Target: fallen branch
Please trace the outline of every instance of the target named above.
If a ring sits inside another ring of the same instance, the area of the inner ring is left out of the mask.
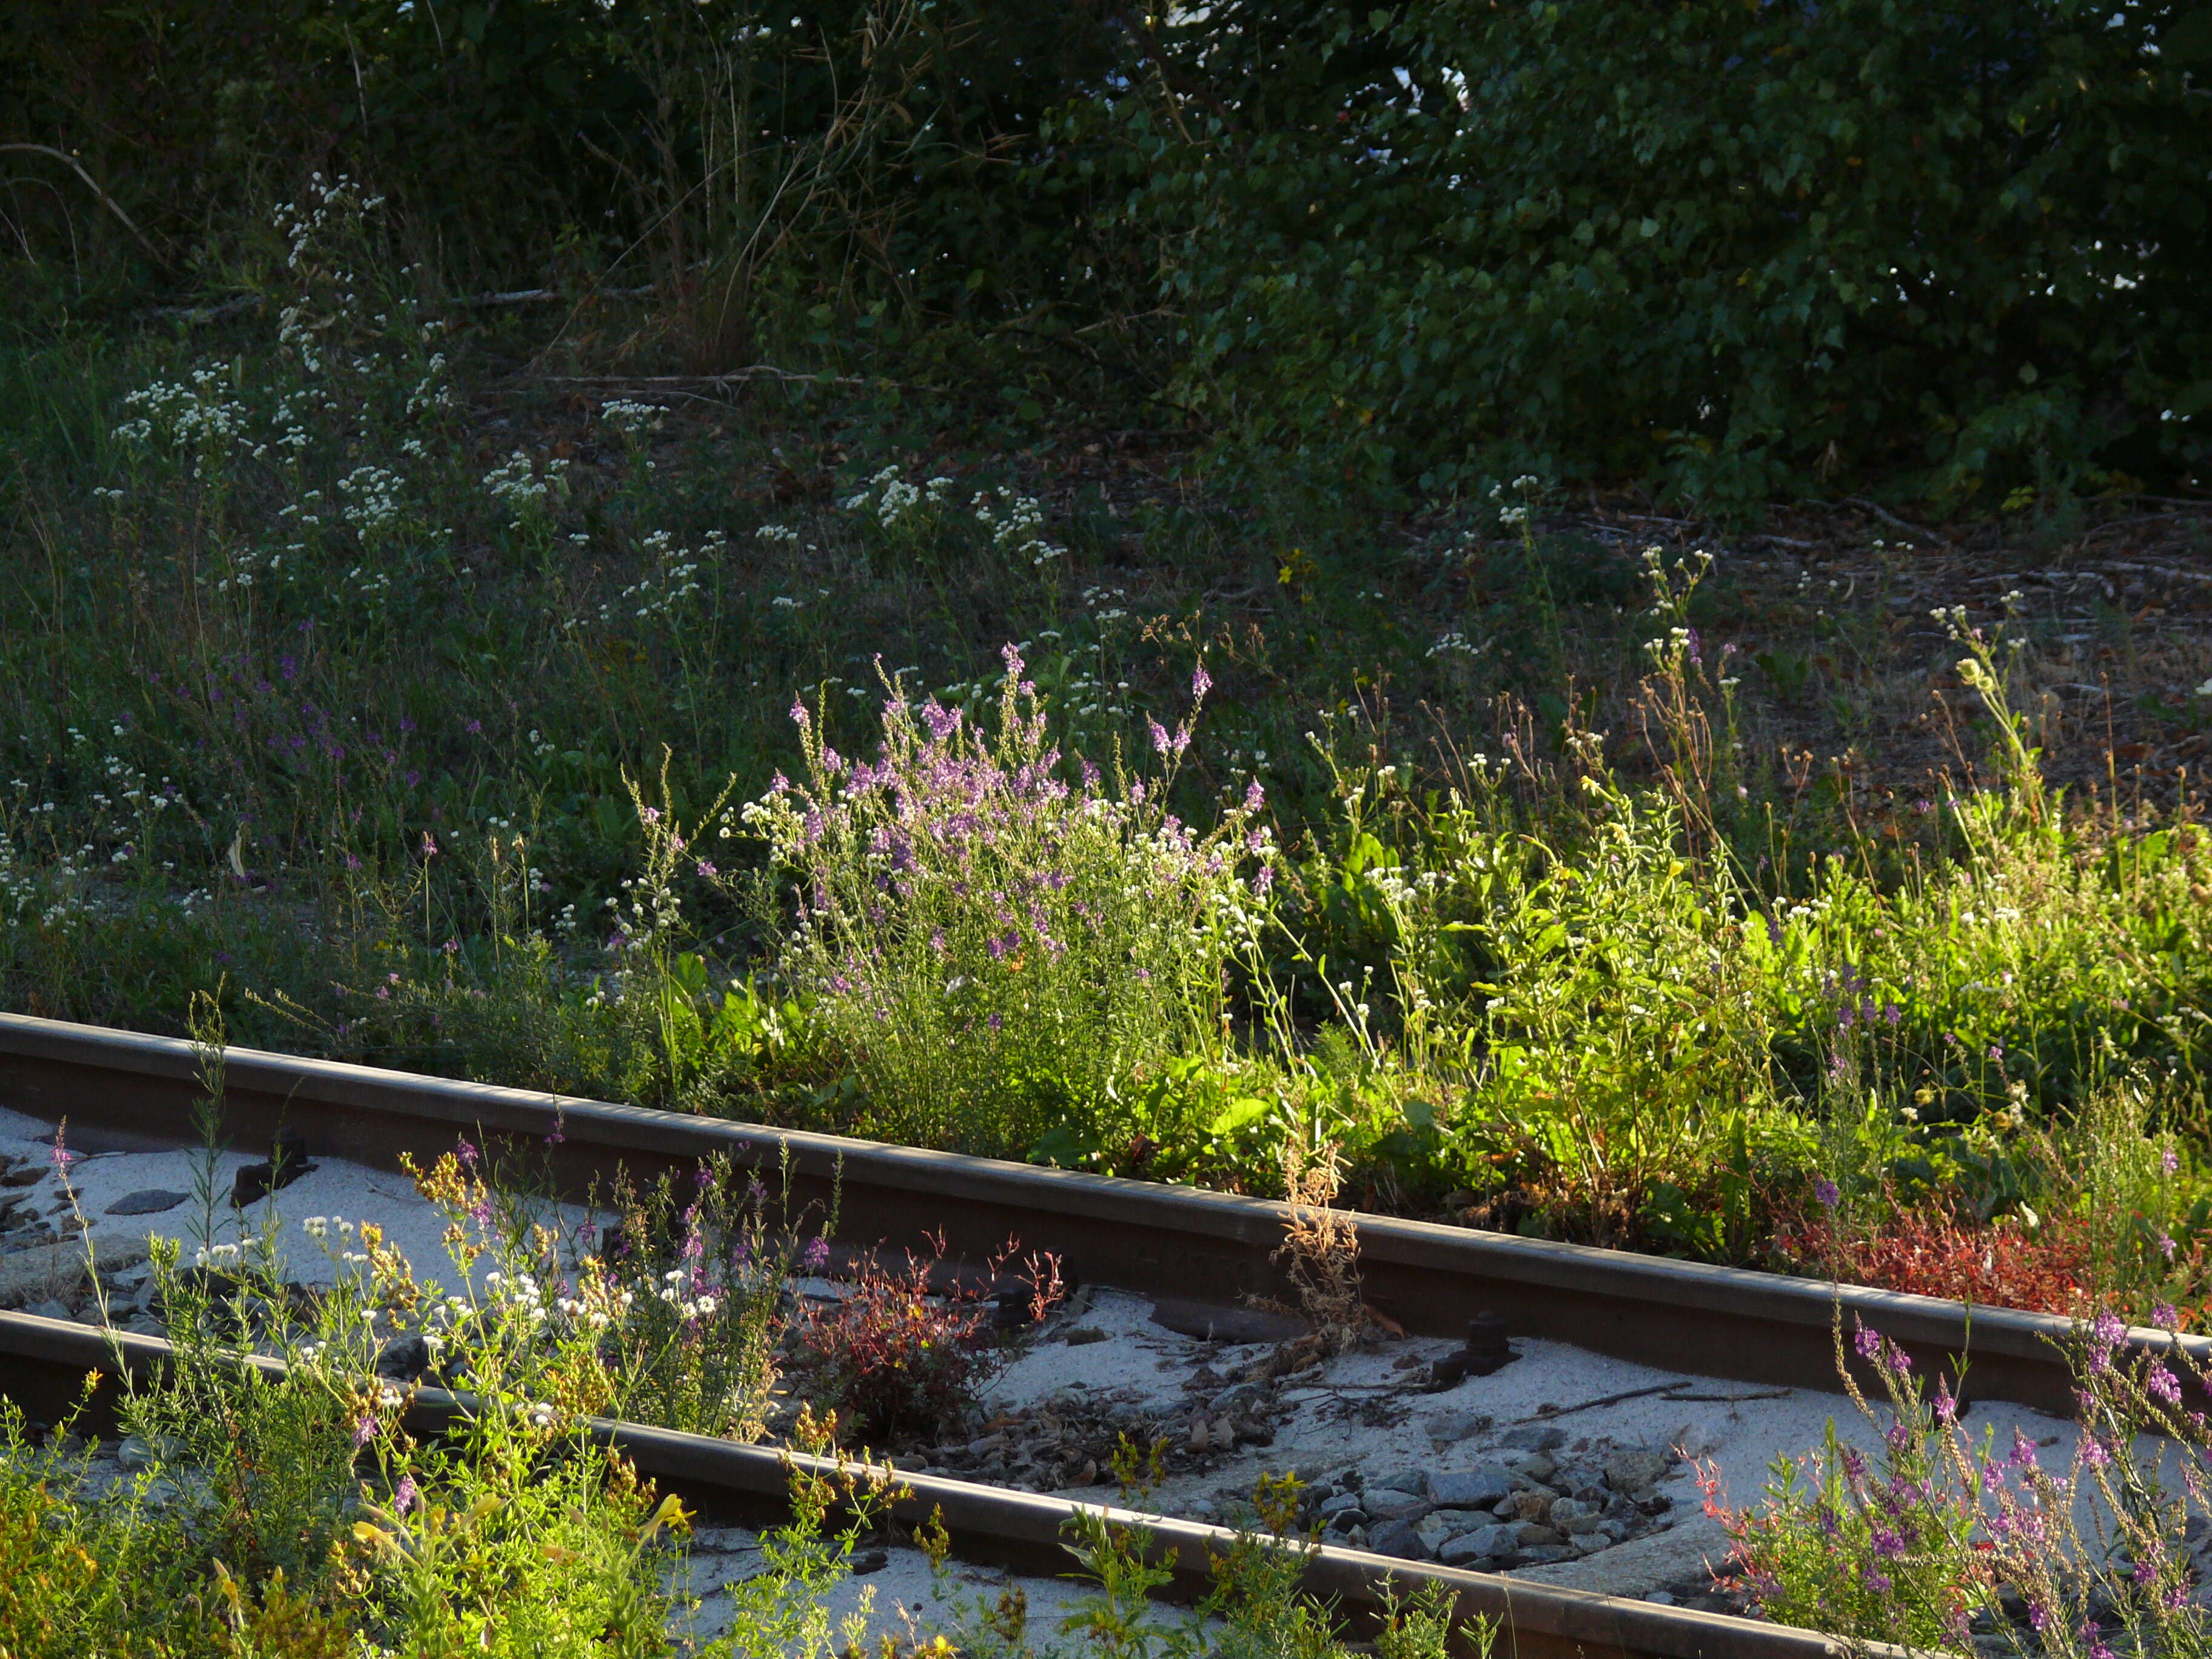
[[[60,161],[70,168],[107,210],[134,236],[156,262],[167,265],[167,260],[122,209],[95,181],[76,159],[62,150],[40,143],[24,142],[0,143],[0,153],[23,153],[40,155]]]
[[[1874,501],[1862,497],[1852,496],[1844,498],[1844,505],[1856,507],[1896,527],[1917,536],[1947,544],[1950,538],[1939,532],[1920,526],[1905,520]]]
[[[2106,561],[2103,568],[2129,574],[2154,575],[2174,580],[2182,580],[2212,585],[2212,573],[2130,562]]]
[[[673,392],[695,392],[721,390],[757,380],[786,384],[815,384],[859,386],[905,384],[869,377],[818,374],[787,370],[773,365],[758,364],[719,374],[665,375],[567,375],[532,377],[526,384],[643,389]]]

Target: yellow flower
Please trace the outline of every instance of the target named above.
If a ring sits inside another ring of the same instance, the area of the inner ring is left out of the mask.
[[[664,1525],[681,1532],[689,1532],[692,1520],[676,1494],[672,1493],[665,1497],[641,1534],[641,1540],[650,1540],[657,1535]]]

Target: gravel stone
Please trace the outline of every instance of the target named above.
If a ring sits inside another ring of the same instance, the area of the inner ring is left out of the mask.
[[[1555,1495],[1540,1486],[1513,1494],[1498,1506],[1498,1513],[1524,1522],[1541,1523],[1547,1521],[1558,1500]]]
[[[1427,1512],[1431,1506],[1426,1498],[1416,1493],[1388,1487],[1369,1489],[1364,1496],[1363,1506],[1370,1516],[1382,1521],[1417,1520]]]
[[[1432,1557],[1451,1538],[1469,1529],[1458,1517],[1457,1512],[1434,1511],[1419,1521],[1415,1528],[1423,1547],[1423,1557]]]
[[[1486,1466],[1471,1470],[1438,1471],[1429,1478],[1429,1495],[1440,1508],[1489,1509],[1512,1492],[1511,1474],[1498,1466]]]
[[[1493,1524],[1459,1534],[1445,1543],[1437,1553],[1437,1559],[1447,1565],[1465,1565],[1481,1561],[1500,1559],[1510,1553],[1516,1546],[1511,1528]]]
[[[1415,1522],[1407,1520],[1386,1521],[1375,1528],[1370,1534],[1368,1547],[1376,1553],[1413,1559],[1426,1559],[1430,1552]]]
[[[1647,1448],[1623,1448],[1607,1455],[1602,1465],[1605,1483],[1617,1492],[1632,1492],[1654,1486],[1671,1465],[1671,1460],[1661,1453]]]
[[[1440,1450],[1448,1446],[1464,1441],[1489,1425],[1492,1419],[1486,1414],[1460,1411],[1448,1411],[1435,1414],[1428,1421],[1425,1431],[1432,1446]]]
[[[149,1188],[132,1193],[118,1199],[106,1206],[104,1213],[115,1216],[131,1216],[161,1213],[174,1208],[188,1200],[191,1195],[188,1193],[161,1188]]]

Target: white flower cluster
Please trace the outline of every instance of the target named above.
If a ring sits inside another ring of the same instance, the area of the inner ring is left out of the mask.
[[[1126,608],[1128,594],[1125,589],[1100,586],[1087,586],[1082,591],[1081,602],[1090,612],[1092,621],[1103,628],[1128,619],[1130,614]]]
[[[705,562],[720,558],[726,550],[726,534],[720,531],[708,532],[697,552],[674,547],[672,533],[658,530],[644,538],[644,548],[655,560],[656,570],[643,580],[623,588],[617,601],[600,607],[600,622],[612,623],[621,611],[629,610],[636,620],[675,619],[704,589],[697,575]]]
[[[1471,641],[1461,630],[1451,630],[1439,635],[1425,654],[1429,658],[1456,656],[1471,658],[1480,654],[1487,648],[1486,642]]]
[[[617,398],[604,404],[600,411],[603,420],[620,432],[626,441],[632,443],[641,442],[659,430],[670,411],[664,406],[633,400]]]
[[[918,486],[905,480],[901,468],[895,464],[885,466],[870,478],[866,488],[839,503],[846,513],[873,512],[880,528],[887,532],[921,529],[934,510],[946,501],[952,479],[936,477]]]
[[[39,927],[52,929],[94,918],[100,913],[87,880],[104,845],[109,866],[129,863],[141,856],[155,821],[175,803],[176,794],[166,775],[156,790],[143,770],[126,757],[112,751],[94,759],[91,736],[73,726],[67,728],[74,773],[94,779],[82,816],[70,821],[70,830],[85,837],[73,848],[61,846],[43,866],[26,861],[5,827],[39,828],[51,844],[60,837],[63,803],[52,798],[34,799],[32,781],[21,778],[9,781],[14,803],[0,811],[0,919],[20,921],[37,910]],[[127,736],[126,728],[118,723],[112,729],[116,738]]]
[[[1524,499],[1518,504],[1501,507],[1498,515],[1501,525],[1509,527],[1525,526],[1530,515],[1531,506],[1541,491],[1541,482],[1535,475],[1522,475],[1512,481],[1510,489]],[[1501,501],[1508,485],[1494,484],[1489,493],[1492,501]]]
[[[683,1288],[686,1271],[679,1268],[669,1271],[664,1277],[663,1287],[657,1293],[660,1300],[678,1311],[680,1316],[687,1321],[711,1317],[720,1304],[712,1292],[703,1292],[695,1298],[686,1297]]]
[[[249,416],[245,405],[227,395],[223,378],[216,371],[204,367],[192,369],[186,383],[160,380],[127,394],[123,405],[136,413],[113,429],[118,441],[145,450],[161,442],[177,451],[190,450],[195,453],[194,477],[204,477],[208,462],[244,432]]]
[[[994,548],[1010,556],[1026,558],[1036,568],[1064,556],[1066,550],[1043,535],[1045,515],[1041,503],[1034,498],[1017,495],[1000,485],[995,491],[977,493],[971,503],[975,519],[990,532]]]
[[[799,532],[791,527],[777,524],[770,523],[761,526],[756,532],[757,538],[763,542],[793,547],[797,546],[800,539]]]
[[[573,1324],[580,1324],[595,1331],[602,1331],[609,1328],[617,1314],[627,1314],[634,1304],[634,1293],[623,1288],[609,1301],[589,1303],[580,1297],[562,1297],[556,1304],[560,1314]]]
[[[551,501],[567,495],[567,459],[549,460],[541,474],[526,451],[517,448],[504,464],[483,475],[482,486],[507,509],[515,528],[549,511]]]
[[[311,175],[305,204],[281,203],[271,210],[274,225],[291,243],[287,269],[299,270],[319,234],[331,228],[334,218],[341,226],[378,210],[385,204],[383,197],[361,198],[355,182],[343,173],[327,181],[319,171]]]
[[[534,1327],[544,1324],[549,1316],[542,1289],[534,1277],[526,1273],[507,1273],[496,1270],[485,1274],[484,1285],[507,1311]]]
[[[337,481],[337,488],[343,501],[343,516],[366,537],[380,533],[398,526],[403,515],[401,498],[404,480],[392,471],[372,465],[361,466]]]
[[[452,387],[446,375],[447,360],[443,353],[434,352],[427,361],[423,373],[410,392],[405,406],[406,413],[410,418],[453,406],[454,399]]]

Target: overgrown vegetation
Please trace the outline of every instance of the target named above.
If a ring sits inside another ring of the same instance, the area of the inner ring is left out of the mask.
[[[1302,1592],[1293,1480],[1261,1487],[1262,1521],[1217,1562],[1215,1589],[1182,1616],[1164,1615],[1146,1600],[1166,1579],[1147,1535],[1085,1510],[1070,1523],[1068,1552],[1100,1588],[1051,1631],[1030,1627],[1018,1584],[993,1605],[953,1593],[941,1522],[913,1534],[938,1570],[934,1615],[920,1620],[850,1591],[856,1548],[869,1539],[905,1541],[889,1519],[894,1472],[839,1449],[839,1417],[795,1395],[775,1401],[789,1474],[789,1520],[757,1534],[755,1557],[708,1620],[686,1562],[694,1516],[592,1436],[595,1415],[756,1439],[792,1336],[818,1352],[866,1352],[876,1370],[810,1376],[809,1392],[867,1413],[890,1401],[964,1413],[998,1339],[963,1305],[863,1271],[840,1346],[823,1339],[823,1320],[794,1322],[793,1272],[822,1265],[822,1235],[803,1248],[787,1202],[718,1167],[624,1200],[611,1227],[484,1177],[479,1150],[465,1143],[416,1182],[446,1214],[451,1285],[422,1274],[373,1220],[319,1215],[280,1229],[274,1205],[222,1219],[196,1246],[155,1239],[152,1285],[173,1348],[161,1370],[120,1375],[119,1436],[80,1438],[98,1406],[98,1376],[64,1422],[32,1425],[14,1403],[0,1405],[0,1651],[27,1659],[89,1652],[302,1659],[361,1654],[673,1654],[823,1659],[832,1653],[1170,1656],[1346,1655],[1329,1609]],[[1395,1659],[1442,1659],[1455,1625],[1448,1601],[1431,1595],[1395,1610],[1379,1650]],[[896,1322],[940,1340],[886,1356],[876,1302],[905,1289]],[[222,1050],[212,1042],[204,1188],[213,1190]],[[335,1273],[317,1287],[295,1280],[296,1248],[325,1253]],[[1048,1263],[1030,1263],[1039,1308],[1057,1292]],[[426,1417],[425,1383],[459,1391]],[[1486,1652],[1490,1627],[1474,1620],[1459,1634]],[[890,1370],[923,1394],[896,1397]]]
[[[338,179],[282,210],[283,307],[231,346],[61,343],[21,350],[8,653],[3,969],[15,1006],[173,1029],[195,992],[218,987],[237,1028],[276,1045],[994,1153],[1272,1192],[1286,1146],[1339,1149],[1359,1201],[1524,1231],[2063,1308],[2092,1291],[2196,1308],[2211,1210],[2200,1181],[2209,848],[2181,771],[2117,773],[2122,748],[2184,762],[2207,723],[2202,641],[2072,597],[2066,561],[1970,606],[1927,588],[1954,556],[1847,534],[1834,547],[1851,577],[1765,590],[1759,565],[1572,519],[1528,477],[1480,508],[1373,528],[1180,504],[1131,467],[924,447],[874,393],[702,416],[635,396],[474,402],[512,342],[441,308],[392,252],[384,204]],[[2081,707],[2084,673],[2132,677]]]
[[[1881,1437],[1872,1457],[1829,1431],[1825,1446],[1802,1460],[1779,1459],[1759,1506],[1735,1510],[1720,1501],[1717,1471],[1701,1473],[1708,1507],[1734,1537],[1749,1592],[1761,1612],[1781,1621],[1917,1649],[1980,1647],[2087,1659],[2119,1650],[2174,1656],[2204,1650],[2206,1609],[2195,1595],[2185,1534],[2205,1500],[2203,1415],[2183,1407],[2183,1384],[2201,1386],[2203,1376],[2182,1344],[2132,1347],[2123,1320],[2104,1313],[2076,1325],[2070,1352],[2080,1406],[2072,1448],[2051,1455],[2015,1425],[2009,1447],[1970,1433],[1946,1376],[1923,1382],[1902,1350],[1874,1329],[1856,1328],[1850,1346],[1885,1397],[1886,1413],[1869,1404],[1854,1376],[1838,1323],[1836,1362],[1853,1404]]]
[[[1611,32],[1607,7],[1284,13],[1242,3],[1172,21],[890,6],[757,17],[744,8],[263,9],[238,33],[93,9],[0,58],[24,174],[1,197],[31,302],[0,343],[6,575],[0,579],[0,984],[11,1007],[175,1030],[204,991],[252,1041],[574,1091],[1261,1192],[1325,1163],[1358,1203],[1539,1233],[2066,1310],[2094,1295],[2199,1310],[2212,1205],[2203,1178],[2208,848],[2190,775],[2212,742],[2192,402],[2204,262],[2190,192],[2201,31],[2159,7],[1923,16],[1869,0],[1806,12],[1691,6],[1647,39]],[[1893,501],[1788,507],[1790,491],[1865,486]]]

